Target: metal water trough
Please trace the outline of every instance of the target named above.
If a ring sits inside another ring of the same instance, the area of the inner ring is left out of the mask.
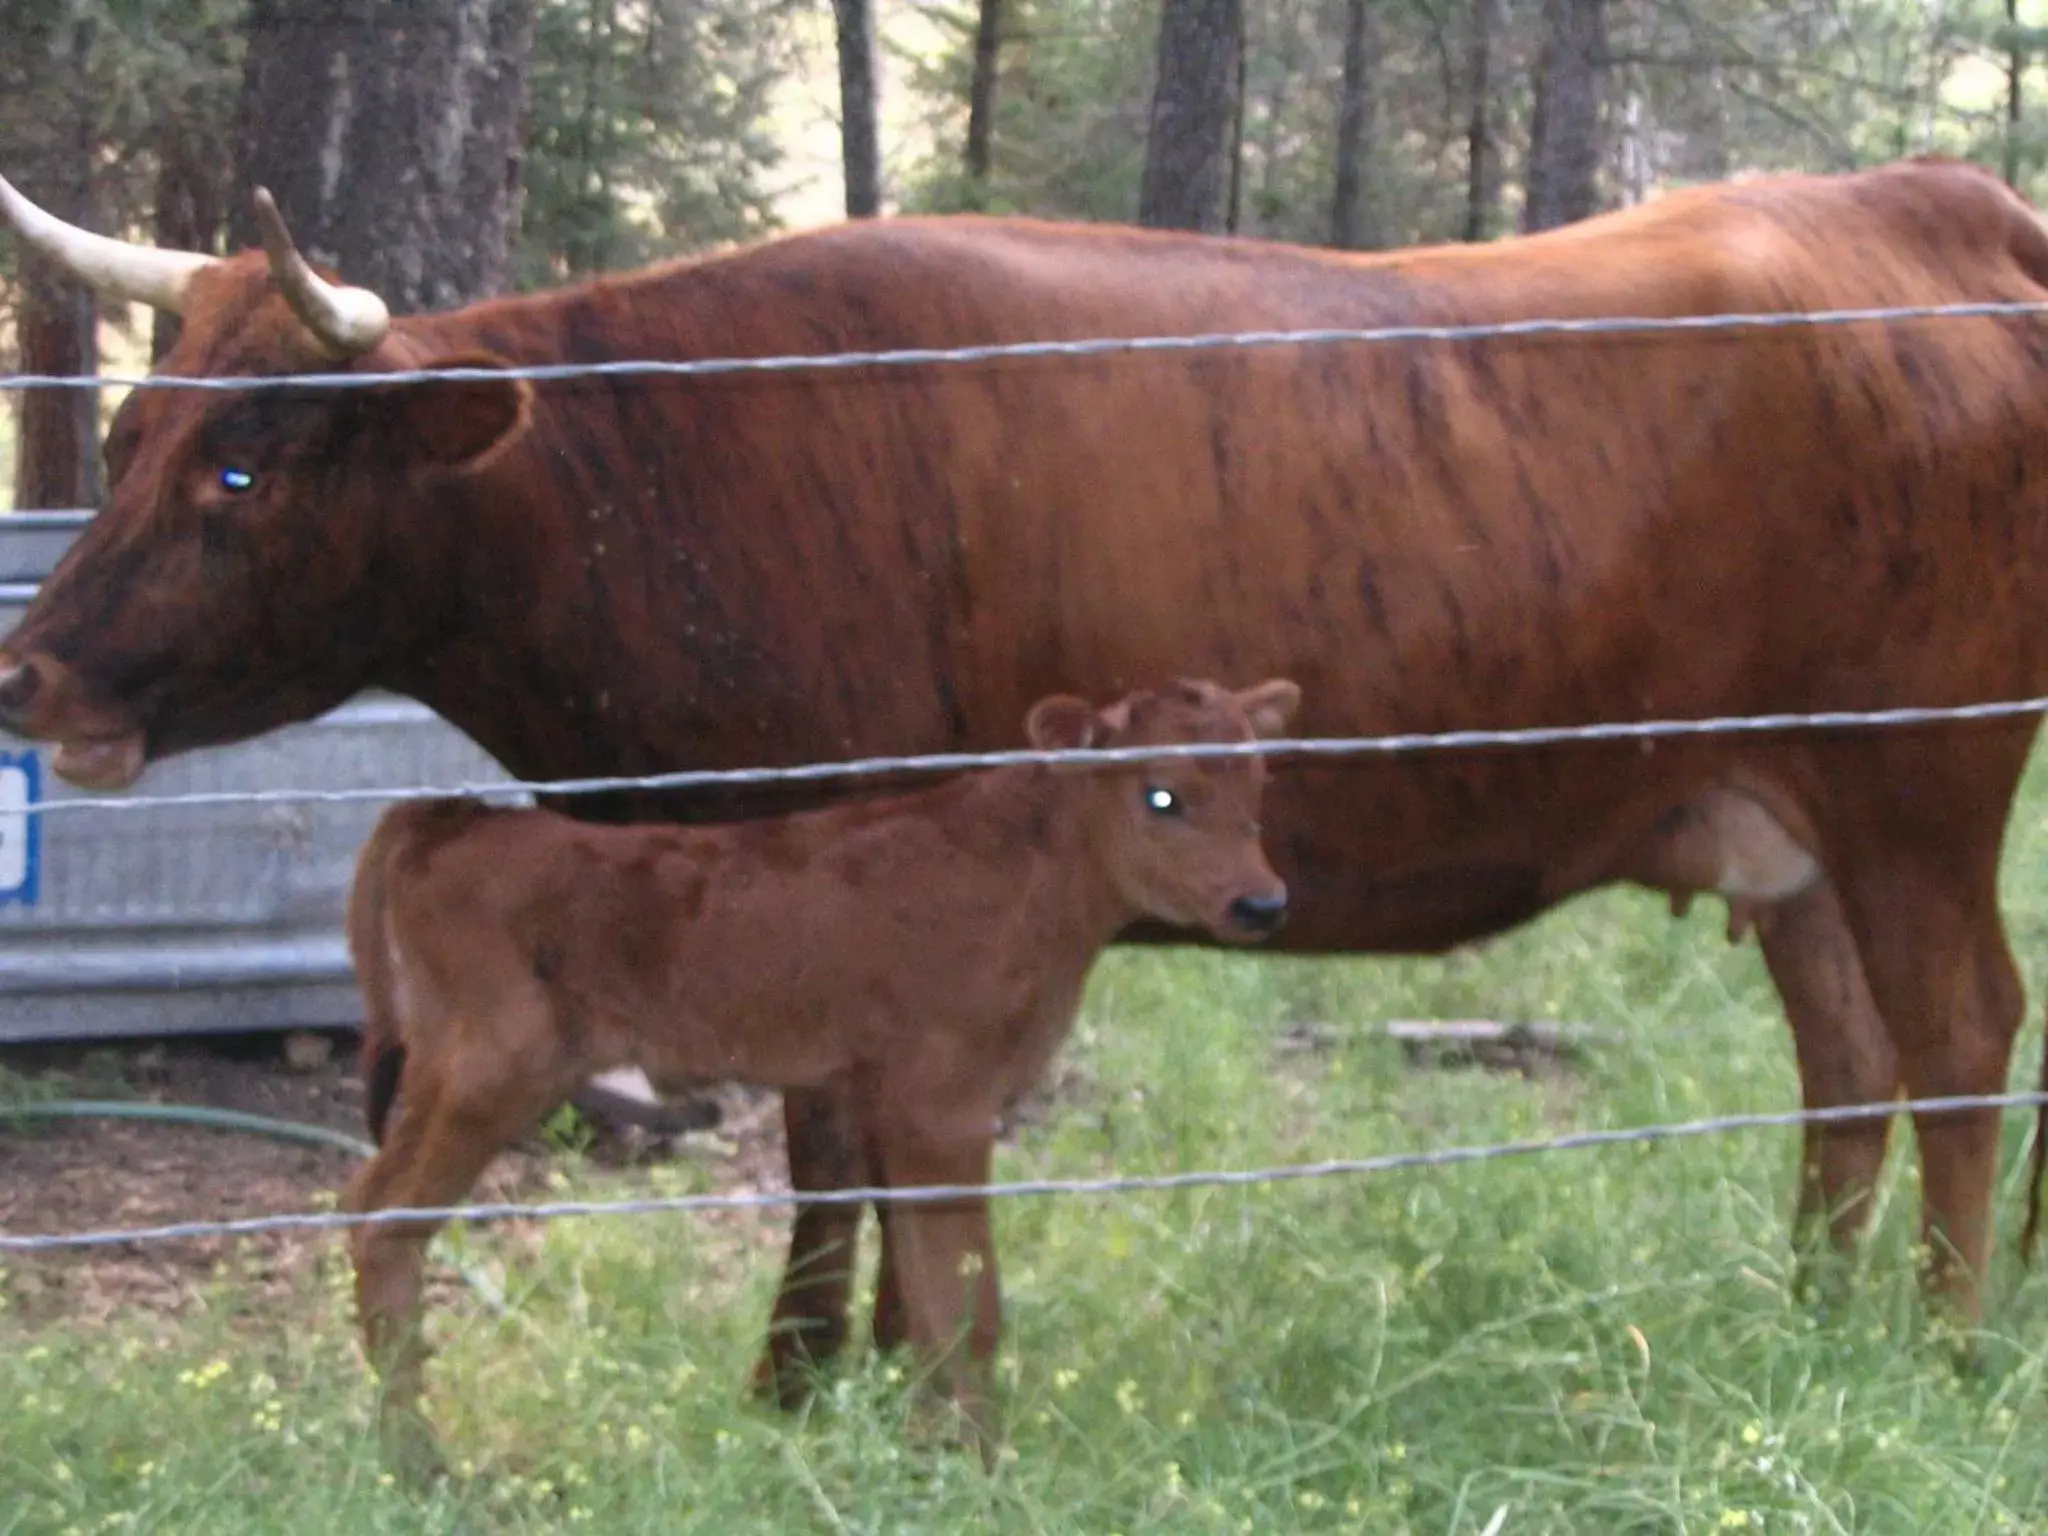
[[[380,804],[200,807],[26,814],[29,803],[91,798],[54,779],[44,749],[0,735],[0,1042],[357,1025],[361,1016],[342,931],[344,905],[356,855],[382,809]],[[289,788],[341,788],[490,781],[508,776],[473,743],[422,705],[386,696],[365,695],[312,722],[279,730],[246,744],[179,756],[151,768],[135,792],[156,794]],[[90,513],[0,514],[0,637],[11,631],[38,586]]]

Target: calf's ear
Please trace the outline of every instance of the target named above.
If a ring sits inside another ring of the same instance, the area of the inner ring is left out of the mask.
[[[473,466],[523,431],[528,423],[533,395],[532,385],[524,379],[480,378],[389,385],[380,390],[397,432],[414,457],[434,467],[452,469]],[[513,364],[494,353],[479,351],[437,357],[421,365],[425,369],[505,370]]]
[[[1025,723],[1026,738],[1035,750],[1048,751],[1085,749],[1095,744],[1099,728],[1096,711],[1086,700],[1069,695],[1055,695],[1040,700],[1029,711]]]
[[[1237,694],[1237,701],[1247,717],[1255,736],[1268,739],[1283,736],[1301,701],[1301,690],[1294,682],[1284,679],[1272,679]]]

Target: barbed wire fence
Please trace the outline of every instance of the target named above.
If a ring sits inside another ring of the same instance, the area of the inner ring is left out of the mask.
[[[569,382],[587,379],[694,378],[972,365],[985,363],[1342,345],[1373,345],[1756,331],[1797,331],[1930,320],[1987,319],[2040,319],[2048,316],[2048,301],[1986,301],[1802,311],[1745,311],[1696,315],[1556,317],[1457,324],[1250,330],[1179,335],[1107,336],[973,345],[689,359],[620,359],[601,362],[212,376],[0,374],[0,390],[124,388],[214,392],[373,388],[441,382]]]
[[[459,796],[493,798],[740,787],[1047,764],[1114,766],[1162,760],[1260,756],[1314,760],[1636,742],[1803,731],[1863,731],[1992,723],[2048,713],[2048,695],[2019,699],[1873,709],[1815,711],[1128,748],[925,753],[785,765],[578,778],[321,790],[296,788],[42,800],[22,808],[35,816],[242,805],[335,805]],[[760,1209],[801,1204],[919,1203],[963,1198],[1100,1197],[1219,1187],[1242,1187],[1449,1167],[1536,1155],[1675,1141],[1765,1129],[1848,1124],[1903,1115],[1926,1116],[2048,1107],[2048,1092],[2019,1092],[1887,1101],[1573,1132],[1546,1138],[1410,1151],[1255,1168],[994,1182],[989,1184],[793,1191],[758,1190],[623,1199],[484,1203],[362,1212],[316,1211],[73,1232],[0,1234],[0,1253],[35,1253],[424,1221],[474,1223]],[[1952,319],[2016,320],[2048,318],[2048,302],[1989,302],[1822,311],[1535,319],[1465,325],[1231,332],[1181,336],[1102,337],[947,348],[757,357],[216,377],[0,375],[0,390],[133,388],[213,391],[336,389],[500,380],[552,383],[588,378],[713,378],[732,375],[804,373],[1348,344],[1461,343],[1500,339],[1791,330]],[[48,527],[83,526],[93,508],[28,513]]]
[[[512,1219],[534,1220],[762,1209],[803,1204],[919,1204],[978,1197],[1106,1196],[1223,1187],[1241,1187],[1466,1165],[1534,1155],[1674,1141],[1760,1129],[1851,1123],[1908,1114],[1923,1116],[2042,1106],[2048,1093],[2024,1092],[1989,1095],[1960,1095],[1794,1111],[1739,1114],[1626,1128],[1583,1130],[1553,1137],[1235,1170],[1199,1170],[1180,1173],[997,1181],[983,1185],[865,1186],[809,1191],[746,1191],[604,1200],[478,1203],[435,1207],[387,1207],[367,1212],[319,1211],[56,1234],[0,1234],[0,1252],[34,1252],[432,1221],[474,1224]]]

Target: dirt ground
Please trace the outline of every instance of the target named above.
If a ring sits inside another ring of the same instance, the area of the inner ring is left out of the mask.
[[[13,1234],[72,1232],[305,1211],[330,1207],[357,1161],[350,1152],[199,1126],[102,1118],[7,1121],[0,1111],[0,1230]],[[353,1036],[296,1033],[0,1049],[0,1072],[16,1080],[9,1097],[125,1100],[231,1109],[366,1137]],[[0,1289],[10,1326],[98,1320],[136,1310],[179,1314],[195,1304],[203,1284],[229,1262],[257,1300],[284,1301],[321,1251],[338,1245],[332,1233],[301,1232],[0,1255]],[[735,1085],[706,1090],[717,1125],[669,1137],[633,1129],[597,1130],[580,1150],[622,1197],[646,1189],[645,1166],[687,1158],[706,1170],[714,1191],[788,1189],[779,1094]],[[551,1195],[549,1145],[538,1135],[499,1157],[473,1195],[478,1200],[540,1200]],[[781,1247],[786,1210],[705,1213],[748,1247]],[[1085,1082],[1064,1066],[1053,1083],[1014,1107],[1010,1128],[1042,1120],[1054,1103],[1086,1097]]]
[[[313,1210],[330,1206],[357,1161],[350,1152],[199,1126],[94,1118],[0,1122],[0,1230],[20,1234],[102,1229]],[[29,1098],[116,1099],[232,1109],[366,1137],[352,1036],[299,1034],[0,1049],[0,1072],[12,1074]],[[144,1244],[0,1256],[0,1287],[14,1325],[95,1320],[135,1309],[179,1313],[193,1304],[197,1288],[229,1260],[257,1297],[284,1297],[334,1235],[313,1232]],[[713,1091],[718,1127],[667,1139],[631,1129],[597,1134],[585,1154],[630,1185],[632,1167],[685,1156],[709,1167],[714,1188],[787,1188],[777,1095],[736,1087]],[[550,1194],[548,1145],[537,1136],[499,1158],[475,1193],[477,1199],[541,1199]]]
[[[8,1120],[0,1109],[0,1231],[15,1234],[70,1232],[329,1209],[357,1160],[350,1152],[197,1126],[113,1119]],[[0,1048],[0,1105],[13,1098],[113,1099],[226,1108],[366,1137],[353,1036],[299,1033]],[[255,1301],[284,1303],[320,1253],[340,1246],[332,1233],[298,1232],[0,1255],[1,1327],[91,1321],[131,1312],[180,1313],[197,1304],[205,1282],[230,1263]],[[686,1159],[705,1170],[714,1191],[788,1189],[779,1094],[726,1085],[704,1093],[718,1115],[715,1128],[662,1137],[634,1129],[596,1131],[579,1149],[617,1198],[647,1191],[647,1165]],[[1568,1083],[1553,1052],[1523,1042],[1472,1050],[1462,1047],[1409,1049],[1412,1068],[1477,1067]],[[539,1200],[552,1195],[549,1145],[537,1135],[499,1157],[473,1195],[478,1200]],[[1084,1072],[1063,1061],[1051,1081],[1012,1108],[1005,1134],[1086,1103],[1095,1091]],[[780,1250],[788,1213],[773,1209],[703,1213],[742,1249]],[[1316,1056],[1332,1042],[1329,1028],[1302,1024],[1275,1041],[1278,1061]]]

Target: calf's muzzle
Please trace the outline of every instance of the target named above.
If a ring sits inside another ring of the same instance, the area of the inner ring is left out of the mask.
[[[1263,936],[1276,932],[1284,923],[1288,906],[1288,893],[1282,888],[1274,892],[1254,895],[1242,895],[1233,900],[1229,908],[1230,920],[1245,933]]]

